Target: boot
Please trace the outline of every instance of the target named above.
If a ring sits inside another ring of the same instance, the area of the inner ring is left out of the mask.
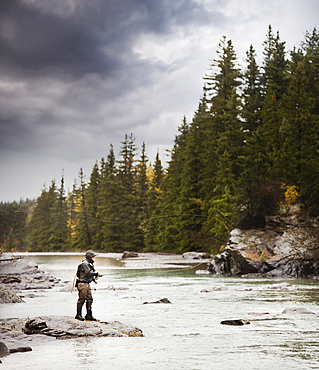
[[[92,310],[87,310],[87,313],[85,317],[85,320],[92,321],[97,321],[92,315]]]
[[[84,318],[82,316],[82,311],[81,313],[82,309],[77,309],[77,313],[75,317],[75,319],[82,321],[84,321]]]

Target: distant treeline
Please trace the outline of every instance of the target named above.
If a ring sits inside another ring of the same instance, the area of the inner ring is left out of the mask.
[[[204,76],[204,91],[191,123],[184,116],[172,149],[168,168],[164,170],[158,154],[152,166],[149,166],[144,142],[138,159],[134,135],[126,135],[121,145],[119,160],[115,159],[112,144],[108,156],[95,164],[87,182],[82,169],[70,195],[66,196],[63,175],[59,188],[54,181],[48,189],[44,189],[35,203],[1,204],[1,247],[6,250],[14,248],[36,251],[82,251],[89,248],[106,252],[139,251],[184,252],[193,250],[215,252],[225,243],[230,230],[235,227],[246,228],[261,227],[265,226],[265,216],[276,212],[281,202],[291,203],[296,199],[303,204],[304,211],[313,216],[319,215],[319,34],[317,30],[307,31],[299,49],[287,52],[278,32],[274,33],[270,25],[263,46],[263,59],[261,67],[257,64],[255,51],[252,45],[248,50],[243,71],[239,66],[232,42],[224,37],[220,40],[215,58],[210,65],[210,72]]]

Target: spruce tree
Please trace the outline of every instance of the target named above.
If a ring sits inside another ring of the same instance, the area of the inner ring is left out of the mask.
[[[67,250],[69,246],[68,244],[69,242],[68,217],[68,208],[65,194],[64,183],[64,176],[62,173],[61,183],[60,187],[57,191],[57,197],[52,208],[51,215],[51,233],[49,241],[51,250],[56,251]]]
[[[73,193],[71,199],[72,204],[71,206],[73,222],[72,223],[72,245],[73,249],[78,250],[85,250],[92,247],[92,238],[91,233],[89,229],[88,214],[87,199],[87,185],[85,182],[83,170],[84,169],[80,168],[78,179],[78,186],[76,182],[73,187]]]
[[[117,171],[113,145],[111,144],[109,153],[106,162],[102,158],[100,167],[101,177],[99,191],[98,216],[99,224],[98,239],[101,250],[108,252],[119,252],[123,251],[123,245],[124,226],[125,220],[123,220],[123,213],[121,207],[121,201],[123,190],[122,184],[117,175],[118,171]]]

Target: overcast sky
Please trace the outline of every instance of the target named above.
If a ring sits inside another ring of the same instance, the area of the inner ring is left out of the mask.
[[[164,166],[167,159],[166,150],[172,148],[175,135],[184,115],[191,121],[202,95],[203,77],[209,70],[210,60],[214,59],[218,43],[223,35],[232,40],[239,62],[243,65],[245,54],[251,44],[255,47],[261,64],[263,43],[270,23],[275,31],[279,30],[282,41],[286,41],[287,50],[300,45],[306,30],[318,29],[319,0],[71,0],[0,0],[0,202],[39,197],[44,184],[49,185],[54,178],[59,186],[63,168],[67,191],[71,188],[81,166],[88,179],[96,161],[107,156],[112,142],[117,157],[125,134],[134,133],[138,149],[145,140],[148,158],[153,164],[157,150]]]

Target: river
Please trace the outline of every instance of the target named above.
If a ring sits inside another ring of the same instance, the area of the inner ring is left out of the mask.
[[[217,369],[221,370],[242,369],[255,370],[272,369],[319,369],[319,280],[243,278],[234,278],[204,274],[206,266],[202,265],[194,269],[181,269],[181,264],[174,269],[172,263],[168,268],[136,264],[126,265],[121,259],[100,254],[95,261],[96,270],[105,275],[93,287],[93,315],[102,321],[117,321],[140,328],[146,337],[140,338],[83,338],[64,340],[46,340],[33,346],[33,351],[24,353],[15,353],[3,359],[2,368],[8,370],[83,369],[87,370],[114,369],[156,369],[175,370]],[[36,297],[24,297],[25,303],[1,305],[1,318],[28,317],[47,315],[75,315],[77,293],[56,287],[50,290],[26,292],[21,294],[35,293]],[[77,265],[83,257],[77,254],[42,254],[24,254],[24,258],[37,263],[39,268],[71,284]],[[250,325],[238,326],[221,325],[221,321],[230,319],[246,319],[250,321]],[[284,315],[282,310],[295,307],[305,309],[315,314]],[[172,304],[143,304],[167,297]],[[292,286],[288,290],[273,289],[284,283],[288,283]],[[110,285],[116,290],[109,290]]]

